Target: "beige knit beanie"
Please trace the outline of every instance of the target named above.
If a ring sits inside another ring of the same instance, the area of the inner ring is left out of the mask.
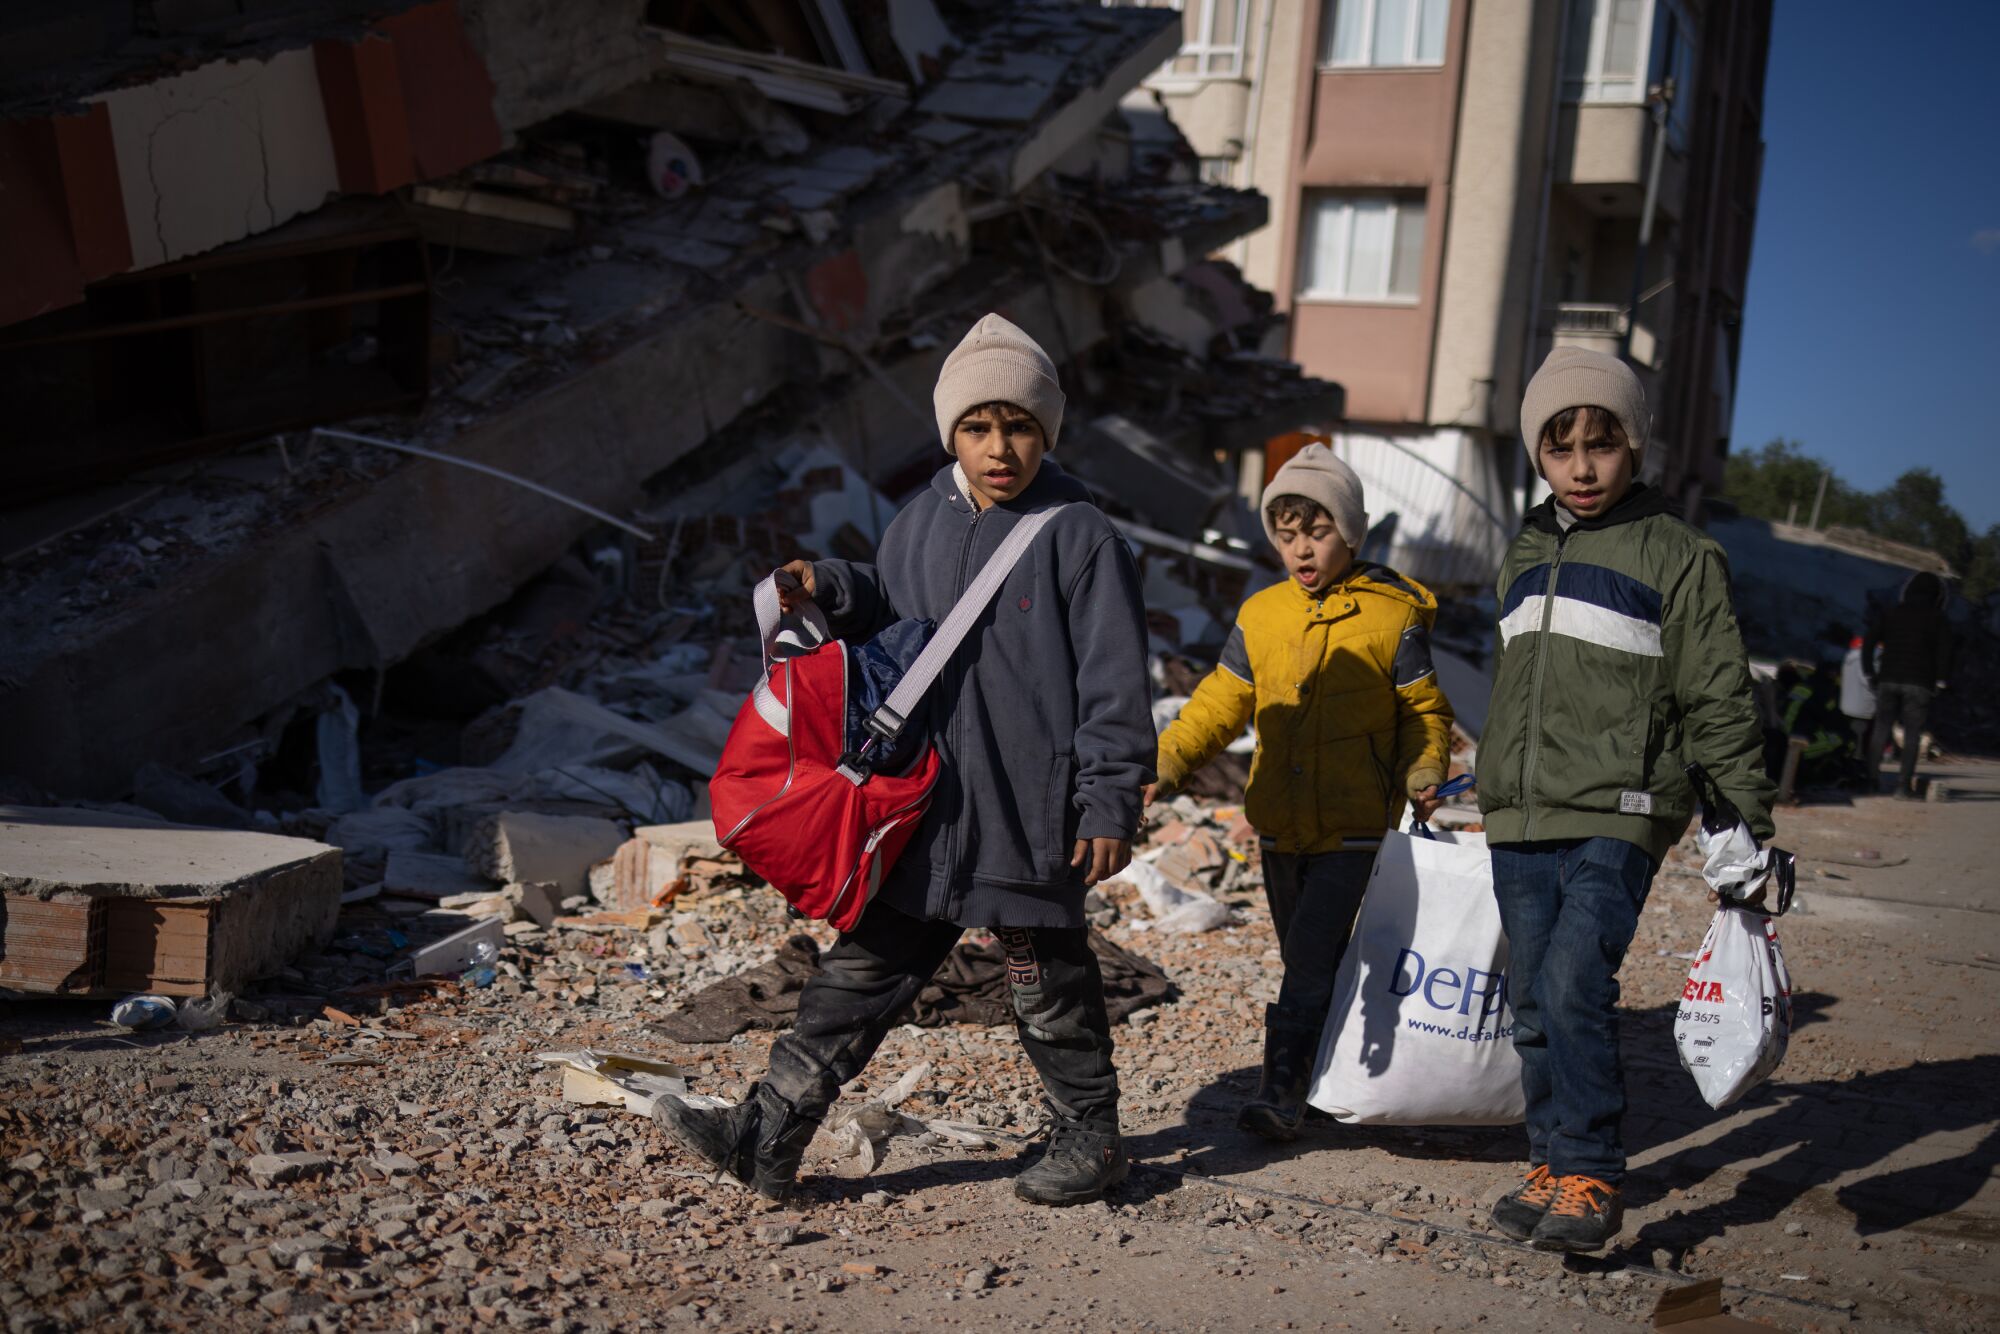
[[[1633,453],[1635,469],[1642,463],[1650,422],[1643,388],[1632,368],[1615,355],[1572,346],[1555,347],[1529,382],[1521,405],[1520,424],[1524,444],[1539,474],[1539,441],[1549,420],[1572,407],[1594,406],[1608,411],[1620,422]]]
[[[948,454],[953,452],[953,432],[959,420],[971,409],[990,402],[1011,402],[1032,414],[1045,432],[1047,449],[1054,449],[1066,404],[1053,362],[1030,335],[998,314],[990,313],[982,317],[944,361],[934,393],[934,406],[942,443]]]
[[[1319,504],[1331,517],[1337,531],[1352,553],[1359,553],[1368,528],[1362,484],[1358,476],[1323,443],[1308,444],[1282,466],[1264,490],[1260,510],[1267,536],[1275,547],[1278,538],[1268,510],[1273,501],[1284,494],[1302,496]]]

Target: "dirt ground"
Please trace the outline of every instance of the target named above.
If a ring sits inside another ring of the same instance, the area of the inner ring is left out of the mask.
[[[1539,1256],[1490,1232],[1485,1207],[1517,1177],[1525,1144],[1518,1130],[1360,1129],[1317,1121],[1295,1146],[1265,1146],[1233,1130],[1234,1109],[1254,1085],[1260,1011],[1278,982],[1268,914],[1246,896],[1228,928],[1170,937],[1127,914],[1106,934],[1167,968],[1181,994],[1117,1030],[1133,1177],[1106,1203],[1058,1212],[1017,1203],[1008,1184],[1034,1117],[1032,1074],[1007,1028],[897,1029],[850,1096],[857,1100],[930,1061],[905,1112],[983,1124],[996,1148],[973,1149],[903,1136],[864,1178],[820,1136],[797,1199],[775,1209],[697,1171],[651,1122],[618,1109],[568,1105],[534,1051],[582,1046],[651,1052],[681,1063],[697,1090],[735,1096],[761,1069],[770,1033],[682,1048],[644,1030],[681,993],[631,969],[632,942],[608,935],[514,944],[500,985],[353,1006],[352,1021],[237,1023],[196,1035],[127,1034],[104,1024],[104,1005],[13,1003],[0,1025],[0,1304],[12,1329],[437,1329],[501,1322],[523,1328],[866,1330],[959,1325],[1027,1329],[1605,1329],[1646,1323],[1660,1292],[1696,1279],[1722,1278],[1731,1310],[1776,1328],[1951,1331],[1998,1325],[2000,1102],[1999,764],[1965,763],[1926,770],[1961,791],[1956,801],[1919,804],[1872,798],[1782,812],[1780,840],[1803,854],[1799,904],[1779,925],[1796,989],[1797,1033],[1777,1076],[1727,1112],[1710,1112],[1677,1062],[1670,1031],[1674,1003],[1710,913],[1697,880],[1672,868],[1657,881],[1622,979],[1633,1174],[1625,1236],[1602,1260]],[[766,955],[794,926],[766,890],[691,910],[705,931],[675,935],[718,976]]]

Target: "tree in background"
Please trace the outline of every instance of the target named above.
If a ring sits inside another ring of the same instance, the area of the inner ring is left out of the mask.
[[[1966,596],[1975,600],[1981,600],[2000,589],[2000,523],[1990,527],[1972,543],[1972,556],[1965,567],[1964,590]]]
[[[1962,572],[1966,571],[1971,557],[1972,535],[1962,516],[1944,500],[1944,481],[1927,468],[1909,470],[1871,498],[1872,520],[1870,528],[1880,536],[1936,550]]]
[[[1805,522],[1810,518],[1823,478],[1827,488],[1819,513],[1820,526],[1841,525],[1864,529],[1885,538],[1926,548],[1945,558],[1962,575],[1962,594],[1976,602],[2000,589],[2000,524],[1975,537],[1965,519],[1945,500],[1945,482],[1927,467],[1908,470],[1880,492],[1859,491],[1839,478],[1825,462],[1808,454],[1798,441],[1773,440],[1758,450],[1732,454],[1726,464],[1724,494],[1743,514],[1770,520]]]
[[[1783,521],[1794,515],[1796,523],[1809,521],[1822,478],[1831,472],[1830,465],[1805,453],[1798,441],[1773,440],[1757,451],[1731,454],[1725,465],[1724,495],[1744,513],[1759,518]],[[1834,476],[1829,479],[1820,514],[1820,525],[1868,526],[1870,497]]]

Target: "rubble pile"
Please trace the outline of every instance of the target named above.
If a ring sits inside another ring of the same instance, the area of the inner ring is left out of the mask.
[[[1382,1146],[1444,1164],[1511,1160],[1513,1131],[1332,1129],[1356,1163],[1317,1186],[1319,1202],[1202,1185],[1187,1150],[1140,1152],[1152,1162],[1112,1204],[1035,1219],[1050,1236],[996,1261],[992,1202],[1041,1116],[1039,1085],[1007,1022],[899,1027],[841,1101],[807,1157],[802,1196],[786,1209],[765,1205],[696,1168],[645,1115],[646,1099],[668,1090],[733,1101],[763,1068],[770,1030],[693,1044],[662,1036],[661,1023],[713,984],[804,969],[831,935],[788,919],[779,898],[699,843],[654,836],[686,852],[677,890],[657,907],[619,911],[571,902],[544,925],[508,905],[486,911],[504,932],[493,960],[449,978],[382,977],[397,932],[444,931],[469,913],[383,892],[344,909],[334,943],[235,1004],[230,1022],[204,1033],[118,1031],[71,1015],[9,1024],[21,1049],[0,1064],[0,1291],[17,1329],[271,1325],[456,1327],[477,1323],[578,1330],[690,1318],[727,1326],[806,1318],[808,1304],[911,1288],[949,1300],[1025,1281],[1059,1248],[1115,1237],[1178,1245],[1281,1241],[1311,1263],[1373,1276],[1387,1263],[1464,1276],[1619,1319],[1643,1320],[1663,1284],[1646,1272],[1571,1274],[1485,1235],[1483,1187],[1411,1184]],[[1154,961],[1175,990],[1117,1027],[1125,1126],[1225,1125],[1253,1083],[1263,1006],[1276,996],[1278,957],[1241,808],[1182,797],[1152,812],[1140,862],[1180,894],[1206,896],[1226,909],[1206,930],[1175,930],[1130,876],[1092,891],[1091,916],[1107,941]],[[1688,852],[1670,858],[1624,980],[1639,1005],[1674,994],[1708,908]],[[1684,1256],[1685,1270],[1777,1285],[1740,1247]],[[905,1241],[922,1247],[925,1268],[882,1256]],[[1814,1263],[1790,1249],[1769,1264],[1804,1273]],[[1809,968],[1817,954],[1793,935],[1794,958]],[[1827,1057],[1805,1048],[1800,1077]]]

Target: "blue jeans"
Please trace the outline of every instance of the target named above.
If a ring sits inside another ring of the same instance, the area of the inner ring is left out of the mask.
[[[1555,1175],[1586,1175],[1616,1186],[1624,1176],[1625,1158],[1620,1131],[1626,1104],[1619,1054],[1617,973],[1631,941],[1656,868],[1646,850],[1618,839],[1601,837],[1578,841],[1505,844],[1491,846],[1495,894],[1510,947],[1509,983],[1516,1021],[1514,1043],[1521,1060],[1531,1164],[1546,1164]]]

